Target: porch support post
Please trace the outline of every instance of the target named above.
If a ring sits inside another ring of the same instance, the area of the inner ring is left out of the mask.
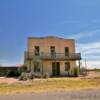
[[[79,75],[80,73],[80,67],[81,63],[80,65],[80,59],[79,62]]]
[[[43,62],[41,62],[41,70],[42,76],[44,74],[43,69]]]
[[[34,61],[32,59],[31,64],[31,72],[34,72]]]

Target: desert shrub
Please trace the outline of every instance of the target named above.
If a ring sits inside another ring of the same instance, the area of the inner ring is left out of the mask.
[[[34,73],[35,78],[42,78],[42,74],[40,73]]]
[[[35,77],[34,73],[33,72],[29,72],[31,73],[28,73],[28,79],[34,79]]]
[[[43,76],[43,78],[47,79],[49,76],[46,72]]]
[[[94,70],[93,68],[93,71],[100,72],[100,69],[95,68]]]
[[[20,76],[19,75],[19,80],[25,80],[23,81],[30,79],[34,79],[35,78],[35,74],[31,72],[30,73],[22,72]]]
[[[19,77],[19,80],[23,80],[24,81],[28,79],[27,73],[24,72],[23,71]]]

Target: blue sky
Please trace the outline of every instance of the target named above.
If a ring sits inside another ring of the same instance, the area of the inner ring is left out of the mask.
[[[22,64],[23,62],[23,51],[24,51],[26,47],[27,37],[32,36],[43,36],[52,35],[67,38],[72,38],[76,39],[77,52],[81,52],[82,54],[83,59],[87,58],[87,63],[89,67],[99,67],[100,65],[100,14],[100,0],[0,0],[0,64],[5,65],[11,65]]]

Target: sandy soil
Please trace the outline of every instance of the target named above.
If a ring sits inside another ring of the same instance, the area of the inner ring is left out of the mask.
[[[89,78],[100,77],[100,72],[93,71],[91,71],[87,73],[89,74],[85,77]]]
[[[10,84],[18,82],[18,79],[12,78],[0,77],[0,83],[6,83]]]

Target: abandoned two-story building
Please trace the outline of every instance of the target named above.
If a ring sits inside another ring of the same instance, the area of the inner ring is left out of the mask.
[[[51,76],[52,74],[52,76],[67,75],[69,71],[76,67],[76,61],[80,61],[81,57],[80,53],[76,53],[75,50],[75,40],[71,39],[66,39],[57,37],[49,36],[47,37],[29,37],[28,39],[27,46],[27,50],[25,51],[24,58],[24,62],[28,69],[28,71],[30,71],[43,74],[46,73],[47,73]]]

